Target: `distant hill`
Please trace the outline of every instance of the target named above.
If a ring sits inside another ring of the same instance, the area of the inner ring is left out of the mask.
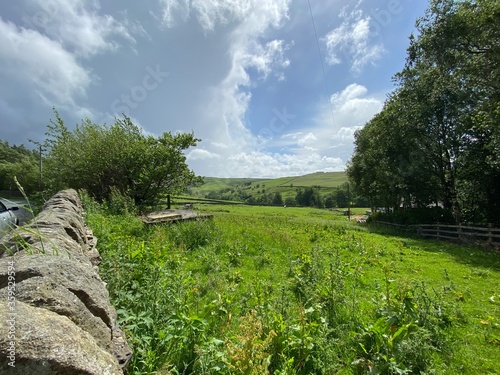
[[[223,199],[244,201],[250,197],[258,198],[259,196],[280,193],[284,199],[288,197],[295,197],[297,188],[315,187],[319,189],[322,196],[332,192],[335,188],[348,181],[346,172],[318,172],[301,176],[287,177],[272,179],[246,178],[227,178],[205,177],[203,185],[196,187],[190,188],[190,195],[206,198]]]

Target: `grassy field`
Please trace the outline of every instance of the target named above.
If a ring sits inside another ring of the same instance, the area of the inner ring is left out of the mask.
[[[500,355],[500,254],[473,247],[402,237],[394,233],[378,233],[359,225],[336,212],[306,208],[207,205],[200,210],[214,214],[214,220],[147,227],[133,217],[108,215],[96,206],[88,208],[87,222],[99,239],[99,248],[103,261],[99,269],[108,286],[113,303],[117,307],[120,321],[134,350],[130,373],[135,374],[287,374],[497,374]]]
[[[264,189],[268,193],[280,192],[284,198],[293,196],[294,197],[296,193],[296,188],[313,187],[320,187],[323,195],[330,193],[336,187],[347,182],[347,176],[345,172],[319,172],[301,176],[270,179],[230,178],[223,178],[205,177],[203,185],[191,189],[191,194],[196,196],[205,197],[210,193],[218,193],[223,191],[240,189],[251,195],[256,196]]]

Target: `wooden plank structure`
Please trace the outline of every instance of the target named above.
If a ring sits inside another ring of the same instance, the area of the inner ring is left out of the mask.
[[[377,224],[389,226],[395,229],[414,233],[424,238],[454,242],[482,245],[497,249],[500,249],[500,228],[494,228],[492,224],[487,227],[480,227],[455,225],[433,224],[409,225],[408,226],[385,222],[375,222]]]
[[[141,216],[141,220],[147,225],[164,223],[173,223],[183,221],[188,221],[204,219],[210,219],[214,216],[210,214],[202,214],[189,210],[184,210],[168,209],[161,211],[157,211],[145,214]]]
[[[417,233],[418,234],[426,238],[459,242],[488,245],[495,248],[500,248],[500,229],[495,228],[491,225],[487,227],[456,226],[454,225],[441,225],[438,224],[434,225],[422,225],[410,226],[415,228]]]

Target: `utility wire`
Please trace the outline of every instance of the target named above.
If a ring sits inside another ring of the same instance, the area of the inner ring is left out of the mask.
[[[310,0],[307,0],[310,12],[312,24],[314,31],[317,47],[323,75],[325,86],[327,92],[328,98],[332,119],[334,130],[336,127],[334,114],[333,107],[330,96],[329,91],[324,65],[323,59],[319,43],[319,40],[313,15],[312,9],[311,7]]]

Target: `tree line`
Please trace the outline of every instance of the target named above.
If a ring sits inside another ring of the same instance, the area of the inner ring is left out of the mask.
[[[294,188],[294,194],[289,194],[292,192],[284,192],[284,194],[278,191],[266,190],[263,183],[261,190],[259,184],[256,185],[257,190],[249,191],[247,186],[242,186],[247,189],[241,189],[241,185],[233,188],[229,187],[224,188],[217,191],[210,191],[203,196],[208,199],[215,199],[233,201],[240,201],[250,205],[264,205],[281,206],[279,205],[306,207],[325,208],[347,208],[348,206],[357,207],[366,207],[369,203],[364,197],[360,196],[351,190],[347,182],[338,186],[328,193],[321,193],[321,186],[299,187]]]
[[[417,35],[411,35],[404,69],[394,76],[395,89],[388,97],[382,110],[355,134],[355,150],[347,170],[350,179],[359,193],[368,198],[372,207],[382,206],[394,211],[405,209],[438,206],[450,212],[457,223],[500,223],[500,21],[500,2],[488,0],[431,0],[425,14],[416,21]]]

